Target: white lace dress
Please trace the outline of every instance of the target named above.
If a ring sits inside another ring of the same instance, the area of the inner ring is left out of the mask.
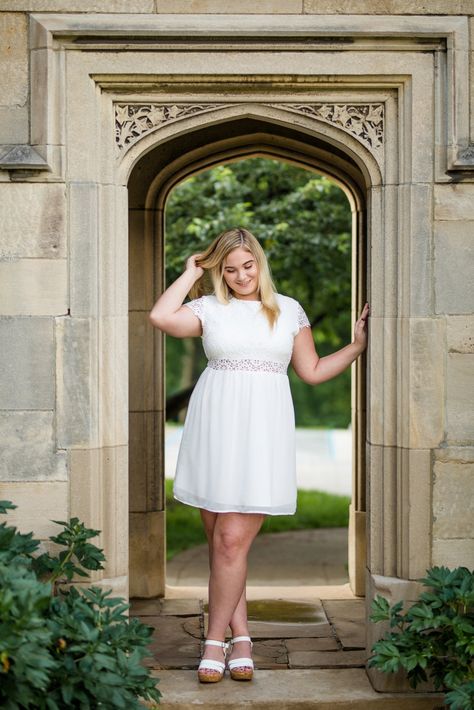
[[[231,298],[229,304],[221,304],[213,294],[185,303],[201,319],[203,331],[202,340],[208,364],[195,386],[189,402],[177,464],[174,486],[174,497],[184,503],[216,512],[264,513],[269,515],[294,514],[296,507],[295,433],[294,411],[287,372],[292,353],[294,337],[302,327],[311,327],[300,303],[292,298],[276,294],[281,311],[273,332],[261,310],[261,302]]]

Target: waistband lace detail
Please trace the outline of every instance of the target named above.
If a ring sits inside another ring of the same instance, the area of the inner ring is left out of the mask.
[[[208,361],[208,367],[218,370],[230,370],[253,371],[260,371],[281,374],[286,374],[287,370],[287,366],[279,362],[255,359],[233,359],[221,358],[219,359],[212,359]]]

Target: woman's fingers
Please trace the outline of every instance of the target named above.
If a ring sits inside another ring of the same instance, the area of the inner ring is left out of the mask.
[[[362,345],[365,349],[367,342],[367,320],[370,313],[370,308],[368,303],[365,303],[360,316],[355,325],[355,330],[354,335],[355,341]]]
[[[204,268],[196,264],[196,260],[203,255],[200,253],[198,254],[194,254],[189,257],[188,258],[186,262],[186,269],[189,269],[197,271],[201,276],[204,272]]]

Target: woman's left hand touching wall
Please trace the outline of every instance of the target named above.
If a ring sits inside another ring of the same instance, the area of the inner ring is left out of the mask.
[[[367,345],[368,333],[368,318],[370,314],[370,308],[368,303],[365,303],[364,307],[358,320],[356,321],[354,329],[354,343],[359,347],[361,352],[366,349]]]

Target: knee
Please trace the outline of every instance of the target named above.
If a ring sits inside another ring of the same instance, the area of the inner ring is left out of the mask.
[[[219,531],[215,531],[213,539],[213,552],[228,561],[232,561],[241,556],[246,554],[248,545],[246,539],[238,531],[228,530],[223,530]]]

